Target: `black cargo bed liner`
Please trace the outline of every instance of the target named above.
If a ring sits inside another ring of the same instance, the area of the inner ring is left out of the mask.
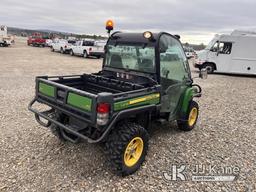
[[[114,94],[123,92],[136,90],[140,89],[145,88],[144,86],[132,83],[119,80],[102,76],[89,74],[89,75],[85,74],[80,76],[80,77],[76,76],[72,78],[59,77],[58,79],[52,81],[57,83],[84,91],[94,94],[97,94],[103,92],[109,92]]]

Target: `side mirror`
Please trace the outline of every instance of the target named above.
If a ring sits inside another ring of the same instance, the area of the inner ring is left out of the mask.
[[[203,79],[207,79],[208,76],[207,69],[203,68],[205,69],[201,69],[199,73],[199,78]]]

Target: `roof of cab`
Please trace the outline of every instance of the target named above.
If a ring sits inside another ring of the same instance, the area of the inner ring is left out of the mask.
[[[110,40],[112,40],[120,42],[135,43],[153,43],[157,42],[157,41],[146,39],[143,35],[143,33],[130,33],[124,32],[126,33],[120,32],[116,32],[111,35]],[[152,33],[155,40],[157,40],[160,34],[161,36],[161,33],[160,33]]]

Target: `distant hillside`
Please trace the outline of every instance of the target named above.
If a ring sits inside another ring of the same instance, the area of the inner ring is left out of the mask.
[[[25,29],[13,27],[8,27],[8,34],[14,34],[12,35],[22,36],[26,37],[31,35],[34,33],[41,33],[43,36],[48,37],[53,37],[57,36],[61,38],[75,37],[76,38],[81,39],[85,38],[100,39],[104,39],[108,38],[100,35],[93,35],[79,34],[63,32],[56,31],[45,29],[31,30],[33,29]],[[203,44],[198,45],[186,43],[182,44],[186,47],[190,47],[194,49],[195,50],[201,50],[205,48],[205,45]]]
[[[100,35],[93,35],[79,34],[64,32],[55,31],[46,29],[41,29],[35,30],[29,29],[25,29],[13,27],[8,27],[8,34],[16,35],[18,36],[22,36],[26,37],[31,35],[34,33],[41,33],[43,36],[51,38],[49,37],[52,37],[57,36],[61,38],[75,37],[76,38],[86,38],[101,39],[105,39],[107,38]]]
[[[186,47],[190,47],[197,51],[200,50],[204,49],[204,48],[207,46],[203,44],[203,43],[198,45],[194,44],[184,43],[183,46]]]

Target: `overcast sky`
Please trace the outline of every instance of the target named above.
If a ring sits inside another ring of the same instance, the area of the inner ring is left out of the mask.
[[[166,31],[175,34],[180,34],[183,42],[198,43],[207,43],[217,33],[230,33],[233,29],[256,30],[256,0],[214,0],[210,1],[204,0],[156,0],[152,1],[132,0],[121,1],[115,0],[41,0],[37,1],[33,0],[0,0],[0,25],[3,24],[9,26],[33,29],[46,29],[77,33],[96,34],[105,34],[104,26],[107,19],[113,19],[115,24],[115,30],[130,31],[143,31],[147,30],[158,31]]]

